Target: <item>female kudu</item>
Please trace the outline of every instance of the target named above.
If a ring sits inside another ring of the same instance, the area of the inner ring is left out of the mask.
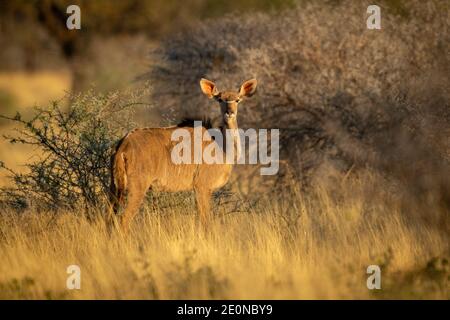
[[[172,192],[194,190],[196,197],[196,201],[202,223],[206,224],[210,216],[210,199],[213,191],[225,185],[229,179],[233,163],[187,163],[175,164],[172,158],[172,152],[174,145],[172,135],[180,126],[163,128],[143,128],[135,129],[126,135],[120,142],[112,159],[111,174],[111,207],[116,214],[121,206],[124,210],[121,218],[122,230],[127,231],[131,220],[138,211],[147,191],[151,188],[155,190]],[[220,105],[222,117],[222,129],[223,143],[218,149],[226,158],[227,148],[231,147],[234,154],[239,155],[240,149],[240,143],[239,134],[227,135],[226,130],[237,132],[238,127],[237,120],[238,105],[241,100],[254,94],[258,83],[255,79],[249,80],[242,84],[238,92],[230,91],[220,92],[214,83],[203,78],[200,82],[201,89],[206,96],[217,101]],[[187,130],[192,137],[194,134],[194,127],[182,127],[181,129]],[[211,139],[210,141],[202,141],[203,148],[216,141]],[[202,134],[208,129],[201,127]]]

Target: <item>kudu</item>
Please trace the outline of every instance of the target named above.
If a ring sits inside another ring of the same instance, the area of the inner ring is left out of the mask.
[[[111,209],[116,215],[120,207],[124,208],[121,218],[121,226],[123,231],[127,232],[131,221],[140,208],[146,193],[149,189],[172,192],[194,190],[195,194],[197,207],[199,211],[201,222],[206,225],[210,217],[210,203],[212,192],[222,187],[228,182],[232,169],[232,163],[228,162],[209,164],[204,163],[180,164],[172,163],[171,152],[175,143],[171,138],[174,130],[180,129],[180,126],[160,128],[141,128],[132,130],[120,142],[112,159],[111,172]],[[226,133],[227,129],[238,129],[237,119],[238,105],[244,98],[252,96],[255,92],[257,84],[255,79],[244,82],[240,88],[239,92],[229,91],[220,92],[214,83],[205,79],[201,79],[200,84],[201,89],[208,98],[216,100],[220,104],[222,124],[221,129],[224,140],[219,149],[224,155],[224,159],[230,145],[234,148],[235,154],[239,155],[240,147],[239,134],[231,135],[231,139]],[[194,133],[194,127],[184,127],[192,137]],[[216,140],[202,142],[203,148]],[[202,133],[208,129],[201,127]]]

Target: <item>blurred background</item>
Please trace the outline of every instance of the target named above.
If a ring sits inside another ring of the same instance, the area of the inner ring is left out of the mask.
[[[121,1],[99,0],[92,1],[86,0],[5,0],[0,2],[0,101],[2,110],[28,106],[34,103],[47,103],[50,98],[59,97],[63,91],[84,90],[94,84],[98,90],[109,91],[130,85],[136,78],[149,70],[153,62],[149,53],[162,42],[189,28],[195,29],[199,23],[207,21],[206,25],[221,25],[223,17],[235,21],[235,25],[247,25],[248,16],[264,14],[275,16],[283,15],[298,7],[303,7],[312,2],[318,3],[318,7],[331,11],[336,7],[359,7],[358,17],[361,27],[365,26],[367,4],[363,1],[358,5],[336,1],[278,0],[190,0],[181,2],[173,0],[125,0]],[[401,0],[385,0],[380,3],[384,13],[410,19],[411,4]],[[69,30],[65,27],[68,16],[65,9],[72,4],[77,4],[81,9],[82,30]],[[222,45],[234,46],[236,43],[222,43],[238,30],[229,25],[222,33],[212,34],[210,40]],[[322,17],[317,16],[316,24],[321,25],[330,24],[325,13]],[[268,43],[275,45],[278,39],[267,39]],[[266,32],[267,26],[260,25],[261,32]],[[445,10],[447,6],[440,4],[440,10]],[[241,46],[251,47],[249,43],[241,43]],[[213,27],[211,31],[218,32],[217,27]],[[291,39],[295,41],[306,41],[302,39]],[[311,38],[318,35],[310,34]]]
[[[241,15],[245,13],[274,11],[293,6],[294,1],[268,0],[218,1],[192,0],[183,2],[171,0],[154,0],[140,1],[136,0],[114,1],[105,0],[85,1],[50,0],[12,1],[5,0],[0,3],[0,43],[2,49],[0,55],[0,70],[2,74],[1,89],[1,102],[3,107],[14,107],[38,101],[48,102],[48,96],[60,95],[61,89],[72,90],[82,90],[94,83],[101,90],[117,89],[130,84],[139,74],[148,71],[150,49],[163,40],[197,22],[212,18],[217,18],[227,15]],[[68,16],[65,9],[73,3],[81,7],[82,25],[81,30],[69,30],[65,27]],[[36,90],[41,84],[45,84],[46,90]],[[28,91],[28,96],[18,94],[22,91]],[[22,82],[23,77],[28,80]]]

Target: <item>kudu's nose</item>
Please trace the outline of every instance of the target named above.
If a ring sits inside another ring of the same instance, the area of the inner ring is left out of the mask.
[[[228,118],[233,118],[235,117],[235,113],[231,111],[226,111],[225,113],[225,117]]]

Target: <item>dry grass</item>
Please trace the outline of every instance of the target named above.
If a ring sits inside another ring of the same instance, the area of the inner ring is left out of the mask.
[[[424,223],[421,218],[406,217],[399,199],[381,191],[369,191],[368,186],[374,187],[379,178],[372,175],[355,176],[342,181],[338,195],[324,184],[307,196],[294,192],[286,200],[273,199],[249,212],[238,214],[226,214],[222,208],[216,208],[216,217],[207,233],[197,225],[195,209],[177,208],[161,210],[146,206],[136,221],[129,237],[124,239],[117,233],[109,234],[101,217],[91,220],[74,212],[59,212],[55,215],[30,211],[19,214],[4,209],[0,216],[0,288],[0,298],[53,299],[114,299],[153,298],[166,299],[187,298],[281,299],[418,298],[448,299],[448,264],[445,259],[430,261],[434,256],[444,257],[449,253],[448,231],[435,225]],[[375,292],[366,288],[366,267],[377,263],[382,268],[382,289]],[[66,290],[66,267],[72,264],[80,265],[82,274],[81,290]]]
[[[22,108],[37,105],[46,104],[49,100],[57,99],[64,95],[64,93],[70,91],[72,84],[71,74],[67,71],[60,71],[56,72],[50,71],[42,71],[38,72],[4,72],[0,73],[0,89],[12,95],[17,107]]]

